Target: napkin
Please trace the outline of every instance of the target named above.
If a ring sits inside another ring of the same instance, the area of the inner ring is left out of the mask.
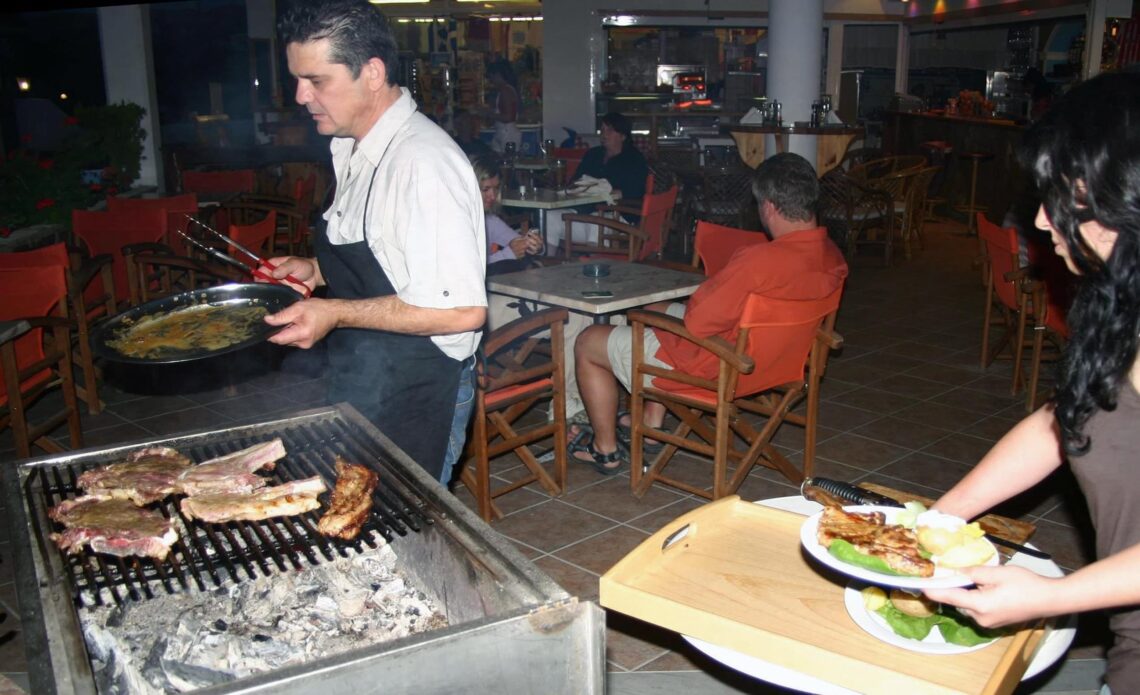
[[[572,195],[582,195],[588,193],[601,193],[606,195],[608,203],[613,204],[614,200],[611,194],[613,189],[611,184],[605,179],[599,179],[588,175],[584,175],[575,181],[568,191]]]
[[[763,114],[757,107],[751,107],[747,113],[742,116],[739,122],[742,124],[752,124],[763,125]]]

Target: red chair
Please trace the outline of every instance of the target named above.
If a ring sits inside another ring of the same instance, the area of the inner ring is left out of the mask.
[[[662,193],[652,193],[654,177],[651,173],[647,178],[646,193],[637,209],[618,206],[602,206],[597,214],[565,213],[562,217],[565,224],[564,249],[566,259],[570,259],[575,253],[593,256],[602,256],[631,261],[641,261],[659,256],[664,248],[665,237],[670,227],[679,188],[676,183]],[[572,240],[571,228],[574,222],[597,225],[599,229],[597,244],[577,243]],[[641,215],[637,225],[630,224],[615,218],[620,213]]]
[[[182,192],[194,192],[200,194],[234,194],[253,193],[256,188],[256,172],[252,169],[203,171],[191,170],[182,172]]]
[[[274,250],[274,239],[277,229],[277,210],[269,210],[261,220],[250,224],[230,224],[228,236],[242,246],[264,258],[270,257]],[[227,251],[229,255],[242,261],[252,268],[256,266],[256,262],[230,245]]]
[[[13,429],[17,455],[22,458],[30,457],[33,445],[51,454],[67,450],[49,436],[61,425],[67,423],[71,448],[83,446],[76,392],[72,372],[69,320],[63,314],[68,292],[65,268],[54,265],[15,269],[0,269],[0,322],[26,321],[32,327],[27,333],[6,336],[0,344],[0,374],[4,388],[0,395],[0,427]],[[63,408],[34,423],[29,418],[29,409],[57,385],[63,392]]]
[[[577,169],[589,148],[563,148],[557,147],[553,149],[553,158],[563,160],[567,163],[564,175],[564,181],[567,182],[574,180]]]
[[[981,352],[981,367],[985,368],[1007,351],[1014,364],[1011,393],[1016,394],[1021,386],[1021,365],[1025,348],[1030,346],[1025,341],[1026,318],[1031,295],[1022,288],[1029,278],[1027,270],[1021,265],[1017,230],[1012,227],[1003,228],[990,222],[982,213],[977,213],[977,227],[983,251],[983,267],[986,285]],[[990,345],[991,327],[996,325],[1004,330],[995,345]]]
[[[703,339],[690,334],[682,321],[656,312],[636,311],[629,313],[633,336],[631,489],[640,498],[655,481],[713,500],[734,493],[755,464],[765,465],[798,484],[813,471],[820,384],[830,350],[839,347],[843,340],[833,331],[842,291],[841,287],[825,298],[803,301],[774,299],[757,294],[750,295],[742,315],[734,345],[718,337]],[[704,348],[709,358],[686,372],[645,364],[643,327],[672,333]],[[713,459],[712,490],[663,473],[679,448]],[[772,438],[784,422],[803,427],[805,432],[802,464],[799,469],[771,445]],[[648,427],[642,422],[645,398],[663,403],[679,422],[672,432]],[[666,445],[645,469],[642,443],[645,436]],[[768,418],[758,431],[746,413]],[[802,398],[807,400],[803,414],[792,411]],[[738,437],[746,444],[743,450],[734,445]],[[643,384],[646,376],[653,377],[652,385]]]
[[[63,242],[29,251],[0,254],[0,269],[16,270],[37,267],[60,267],[66,272],[68,301],[61,305],[69,319],[73,346],[78,348],[78,364],[83,377],[81,384],[76,387],[78,397],[86,403],[91,414],[98,414],[103,407],[98,395],[99,372],[95,365],[90,343],[90,326],[99,319],[115,314],[111,258],[105,255],[83,261],[70,255]]]
[[[766,233],[746,230],[721,225],[699,219],[696,226],[694,245],[693,267],[703,266],[705,276],[711,277],[725,267],[731,258],[739,249],[749,246],[769,242]]]
[[[167,214],[168,244],[178,254],[189,255],[189,249],[181,236],[175,230],[187,233],[191,226],[190,217],[197,218],[199,213],[197,193],[186,193],[179,195],[155,198],[137,198],[107,197],[107,211],[127,213],[148,210],[162,210]]]
[[[121,250],[123,246],[148,242],[170,244],[167,238],[168,216],[163,209],[124,212],[96,212],[76,210],[72,214],[72,232],[82,241],[91,257],[107,254],[111,257],[115,301],[118,306],[129,302],[130,292],[125,263]]]
[[[1067,313],[1075,293],[1075,279],[1061,258],[1054,251],[1049,242],[1028,243],[1029,272],[1032,279],[1026,283],[1025,290],[1030,293],[1027,321],[1031,320],[1033,329],[1032,351],[1028,368],[1029,375],[1028,379],[1026,408],[1029,413],[1036,409],[1038,402],[1038,387],[1042,360],[1048,359],[1054,361],[1060,358],[1063,347],[1069,336]],[[1044,348],[1047,339],[1053,348],[1047,354]]]

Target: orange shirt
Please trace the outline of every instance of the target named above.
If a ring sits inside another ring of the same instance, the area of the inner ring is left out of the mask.
[[[689,300],[684,319],[687,330],[702,338],[718,335],[734,344],[738,333],[737,326],[749,294],[753,292],[780,299],[818,299],[828,295],[841,286],[849,271],[844,256],[827,235],[825,228],[792,232],[768,243],[744,247],[737,251],[722,270],[701,284]],[[714,355],[675,335],[656,331],[661,346],[655,357],[688,373],[707,378],[716,379],[719,361]]]

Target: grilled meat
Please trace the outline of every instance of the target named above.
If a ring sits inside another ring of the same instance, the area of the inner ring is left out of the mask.
[[[378,483],[378,475],[366,466],[347,462],[337,455],[336,462],[337,479],[331,498],[329,507],[318,523],[318,531],[327,536],[350,540],[356,537],[370,514],[372,505],[372,493]]]
[[[319,476],[304,479],[242,493],[215,493],[191,496],[182,499],[180,503],[181,512],[189,520],[198,519],[202,521],[216,523],[231,521],[254,521],[273,517],[290,516],[310,511],[319,507],[318,495],[326,491],[326,486]]]
[[[217,493],[247,493],[266,487],[268,480],[254,473],[261,469],[272,469],[276,461],[287,455],[280,437],[221,457],[206,461],[183,472],[177,482],[179,491],[190,496],[196,496]]]
[[[174,449],[166,447],[149,447],[131,453],[125,461],[83,472],[78,479],[78,486],[89,494],[127,499],[137,505],[142,506],[159,500],[179,490],[178,479],[192,464],[191,460]]]
[[[86,545],[96,552],[123,557],[136,555],[150,557],[160,560],[164,559],[178,536],[170,521],[157,512],[136,506],[130,498],[102,495],[88,495],[63,502],[48,511],[50,518],[66,527],[62,533],[51,533],[51,538],[62,549],[69,553],[78,553]]]
[[[827,506],[823,511],[817,533],[817,540],[823,547],[829,547],[834,540],[842,539],[850,543],[857,551],[884,560],[889,567],[901,574],[923,577],[934,576],[934,562],[921,556],[915,532],[900,525],[885,523],[885,516],[881,513],[853,513]]]

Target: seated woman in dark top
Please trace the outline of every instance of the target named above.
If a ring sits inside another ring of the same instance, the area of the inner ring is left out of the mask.
[[[575,173],[576,179],[587,176],[608,181],[614,199],[636,200],[646,195],[646,182],[650,171],[644,155],[632,144],[630,120],[622,114],[611,112],[603,116],[601,132],[602,144],[587,150]],[[571,210],[551,210],[546,219],[547,237],[556,249],[563,239],[565,232],[561,215]],[[573,238],[577,241],[597,242],[597,226],[574,223]],[[572,208],[576,212],[589,214],[594,211],[594,205]],[[621,218],[625,221],[635,224],[639,221],[639,216],[626,214]]]
[[[577,169],[576,178],[585,175],[607,180],[611,184],[614,198],[638,199],[645,195],[645,185],[649,170],[645,156],[632,144],[630,120],[622,114],[611,112],[603,117],[601,130],[602,144],[587,151]]]

